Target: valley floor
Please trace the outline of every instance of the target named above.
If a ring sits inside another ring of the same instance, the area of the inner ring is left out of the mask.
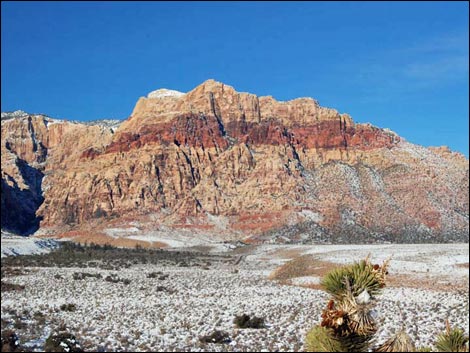
[[[12,328],[19,335],[21,344],[31,350],[40,351],[50,332],[61,326],[73,333],[86,351],[302,351],[306,331],[320,321],[320,315],[328,296],[318,288],[319,277],[337,264],[357,261],[370,254],[373,262],[380,263],[391,255],[389,285],[378,299],[376,308],[380,328],[377,339],[379,343],[403,325],[419,346],[432,345],[437,333],[444,329],[446,319],[469,333],[469,299],[468,282],[469,244],[418,245],[320,245],[279,245],[244,246],[222,252],[217,248],[194,249],[190,252],[136,249],[79,251],[72,249],[55,250],[48,254],[2,258],[2,282],[1,307],[2,329]],[[233,322],[235,316],[244,313],[264,318],[268,327],[260,329],[237,329]],[[232,340],[226,344],[201,343],[199,338],[215,330],[226,331]]]

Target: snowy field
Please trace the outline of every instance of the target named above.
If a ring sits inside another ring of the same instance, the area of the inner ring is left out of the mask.
[[[46,253],[58,246],[58,244],[55,240],[49,239],[43,239],[31,237],[24,237],[12,235],[6,232],[2,231],[1,238],[1,257],[19,255],[37,254]]]
[[[309,284],[318,285],[319,276],[302,274],[286,282],[268,279],[274,270],[291,259],[303,256],[323,264],[346,263],[359,260],[370,253],[374,262],[379,262],[392,255],[390,274],[403,276],[405,287],[394,282],[379,298],[376,308],[379,322],[378,343],[403,325],[418,345],[432,345],[437,333],[443,331],[445,319],[469,332],[469,307],[468,274],[469,244],[420,245],[316,246],[248,246],[226,251],[219,255],[198,253],[185,260],[185,253],[175,253],[174,259],[143,264],[131,256],[128,265],[117,268],[105,266],[97,259],[86,267],[56,267],[22,266],[23,273],[3,274],[5,262],[2,258],[2,282],[25,286],[22,290],[4,291],[2,283],[1,305],[2,329],[12,328],[18,333],[22,345],[31,350],[40,351],[50,332],[62,326],[75,335],[85,351],[301,351],[306,331],[320,321],[320,315],[328,297],[320,290],[302,287]],[[264,318],[267,326],[261,329],[237,329],[233,322],[235,316],[244,313]],[[224,344],[201,343],[199,337],[213,333],[215,329],[227,332],[232,342]],[[129,284],[104,280],[110,274],[129,280]],[[74,280],[74,273],[84,272],[97,276]],[[69,311],[61,309],[62,304],[75,304],[74,310]]]

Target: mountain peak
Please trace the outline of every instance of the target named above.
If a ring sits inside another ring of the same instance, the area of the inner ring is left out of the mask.
[[[244,120],[243,124],[257,124],[263,121],[274,119],[286,126],[305,125],[321,121],[338,121],[342,118],[349,127],[354,121],[345,114],[341,114],[336,110],[320,106],[315,99],[308,97],[297,98],[287,101],[278,101],[270,96],[258,96],[254,94],[245,92],[238,92],[234,87],[212,79],[208,79],[186,93],[165,89],[160,89],[152,92],[146,97],[140,97],[129,119],[118,130],[130,130],[137,131],[146,125],[153,125],[156,121],[160,123],[172,121],[173,117],[191,114],[200,114],[216,116],[220,123],[224,125],[236,125]]]
[[[153,99],[157,98],[172,97],[178,98],[184,95],[185,93],[179,91],[167,89],[166,88],[162,88],[151,92],[147,95],[147,98]]]
[[[131,116],[114,131],[114,121],[58,124],[41,115],[2,121],[2,209],[8,209],[1,225],[29,232],[30,225],[42,227],[41,231],[61,231],[65,228],[88,232],[91,226],[97,235],[102,227],[114,226],[118,222],[135,221],[149,229],[162,225],[176,232],[183,230],[232,238],[249,236],[250,240],[329,241],[346,241],[361,242],[371,239],[379,241],[468,241],[468,160],[444,147],[427,149],[407,142],[391,131],[366,124],[357,124],[346,114],[321,106],[310,97],[281,102],[271,97],[238,92],[232,87],[213,80],[208,80],[186,93],[162,88],[140,98]],[[88,124],[112,127],[98,128]]]

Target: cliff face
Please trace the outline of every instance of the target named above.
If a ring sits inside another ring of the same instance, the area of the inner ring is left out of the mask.
[[[39,195],[31,208],[42,229],[59,231],[84,228],[93,223],[95,229],[137,221],[149,228],[190,229],[245,239],[262,240],[404,241],[468,240],[468,160],[462,155],[443,148],[426,148],[408,143],[392,132],[365,124],[355,124],[349,116],[321,106],[312,98],[303,98],[281,103],[272,98],[237,92],[230,86],[210,80],[185,94],[167,90],[154,91],[148,98],[140,98],[131,116],[114,131],[107,127],[53,121],[41,116],[30,116],[2,121],[2,205],[17,203],[3,183]],[[18,167],[18,163],[23,163],[46,176],[32,187]],[[2,213],[2,227],[12,220]]]
[[[1,222],[2,228],[20,234],[31,234],[37,230],[43,217],[37,211],[44,201],[44,193],[51,185],[47,182],[45,177],[62,173],[79,158],[81,150],[94,146],[97,150],[110,142],[113,130],[99,126],[91,126],[52,119],[43,115],[29,115],[24,113],[7,119],[2,114],[1,129],[1,160],[2,190],[1,197],[2,215]]]

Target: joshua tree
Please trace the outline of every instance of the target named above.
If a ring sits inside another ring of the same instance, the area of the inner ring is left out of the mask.
[[[402,352],[433,351],[428,347],[416,348],[415,344],[403,328],[379,346],[372,347],[372,340],[377,330],[376,322],[373,317],[372,310],[376,297],[385,285],[385,278],[388,272],[389,259],[384,262],[382,266],[371,264],[369,257],[352,265],[340,267],[331,271],[322,279],[321,284],[324,290],[332,296],[322,313],[322,320],[320,324],[312,328],[307,334],[305,342],[305,349],[310,352],[362,352],[366,351],[383,352]],[[468,346],[469,338],[465,336],[463,331],[457,328],[451,328],[446,320],[446,331],[437,337],[436,348],[438,352],[469,352]]]
[[[354,352],[367,351],[373,337],[377,330],[376,324],[371,311],[376,295],[380,293],[384,286],[389,260],[385,261],[382,266],[372,264],[368,256],[366,259],[352,265],[341,267],[330,272],[322,279],[321,285],[332,297],[323,311],[321,324],[314,327],[308,332],[305,344],[307,351],[320,352]]]

